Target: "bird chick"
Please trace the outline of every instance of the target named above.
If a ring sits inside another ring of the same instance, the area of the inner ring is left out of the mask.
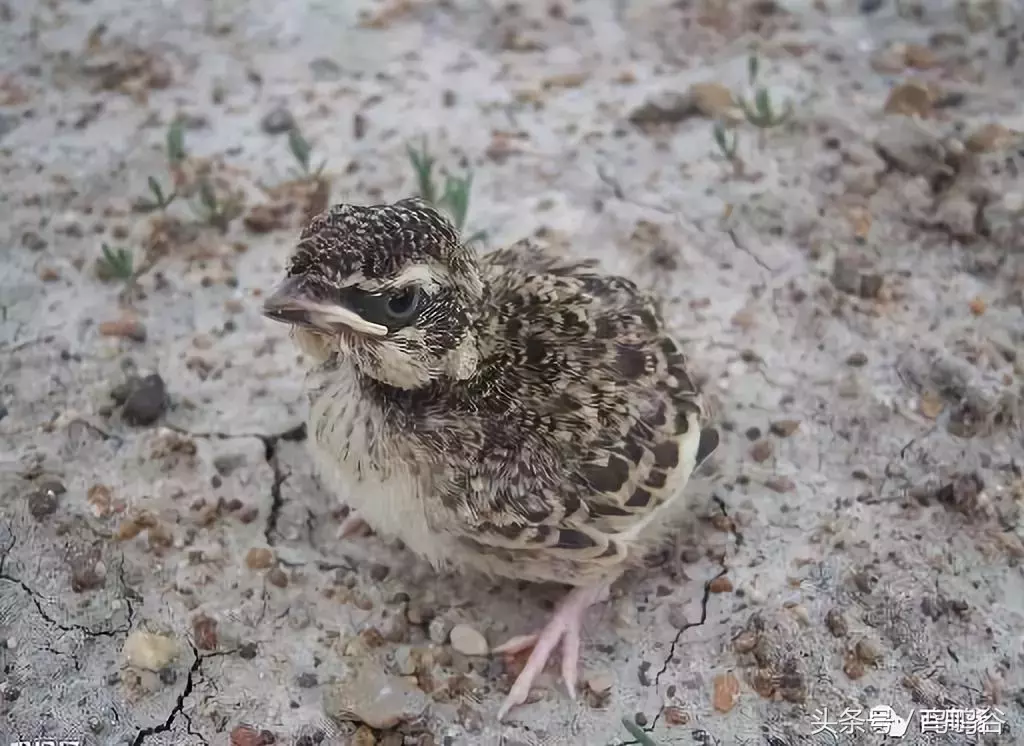
[[[704,408],[678,345],[667,334],[657,302],[626,279],[599,274],[595,262],[558,258],[525,242],[480,257],[462,242],[451,223],[423,200],[407,198],[389,206],[337,205],[311,220],[289,261],[285,280],[264,303],[267,317],[292,325],[297,343],[314,361],[307,374],[309,443],[324,481],[356,511],[348,523],[363,521],[380,533],[395,536],[438,568],[472,569],[496,576],[574,586],[543,629],[495,648],[497,653],[534,649],[498,714],[527,700],[530,687],[557,646],[561,647],[562,677],[574,697],[582,621],[588,607],[607,598],[609,585],[665,536],[671,511],[686,506],[680,495],[692,471],[717,447],[718,434],[704,425]]]

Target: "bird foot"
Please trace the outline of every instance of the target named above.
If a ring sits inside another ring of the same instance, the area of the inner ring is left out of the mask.
[[[337,532],[337,538],[347,538],[351,536],[362,536],[368,533],[371,529],[367,523],[353,511],[342,521]]]
[[[607,599],[609,592],[608,585],[574,588],[563,600],[543,629],[537,634],[516,636],[492,651],[499,654],[513,654],[533,648],[525,666],[515,681],[498,714],[498,721],[503,720],[511,708],[526,702],[535,679],[542,672],[555,648],[561,643],[561,673],[570,697],[575,699],[581,631],[584,614],[591,605]]]

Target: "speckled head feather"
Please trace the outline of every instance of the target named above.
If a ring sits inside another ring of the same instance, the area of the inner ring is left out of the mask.
[[[270,317],[296,324],[296,335],[301,347],[321,361],[338,352],[351,358],[366,376],[401,389],[419,388],[444,377],[465,378],[474,372],[478,353],[471,326],[481,299],[482,283],[474,252],[462,245],[453,224],[422,199],[409,198],[390,205],[336,205],[314,218],[302,233],[288,264],[286,281],[266,305]]]
[[[364,206],[347,204],[334,205],[313,219],[300,235],[298,244],[288,263],[287,275],[306,277],[310,283],[319,283],[329,288],[356,286],[371,291],[412,282],[456,286],[470,302],[477,302],[481,291],[479,274],[473,252],[461,244],[455,228],[447,218],[421,198],[407,198],[393,204]]]

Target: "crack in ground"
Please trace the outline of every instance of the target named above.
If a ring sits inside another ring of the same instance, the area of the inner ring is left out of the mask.
[[[77,656],[58,650],[51,645],[47,645],[41,649],[58,657],[70,659],[77,673],[81,671],[81,665]]]
[[[702,626],[706,623],[707,619],[712,585],[714,581],[726,575],[728,570],[723,559],[720,563],[720,571],[714,576],[705,581],[701,603],[701,611],[699,620],[695,622],[688,622],[677,630],[661,668],[655,673],[654,683],[655,691],[659,687],[661,676],[666,672],[675,655],[676,650],[685,632],[692,628]],[[666,704],[662,702],[661,706],[649,725],[641,729],[643,733],[648,734],[653,732],[666,708]],[[742,545],[744,540],[742,534],[737,531],[733,523],[729,531],[738,546]],[[727,518],[728,513],[724,502],[716,495],[712,499]],[[625,741],[621,746],[643,746],[642,740]],[[700,731],[709,737],[715,738],[704,731]]]
[[[277,438],[264,438],[263,442],[266,461],[274,473],[270,491],[271,501],[270,507],[264,527],[264,536],[269,546],[275,545],[275,534],[280,513],[284,503],[281,488],[287,476],[282,472],[277,456]]]
[[[21,587],[29,596],[38,612],[47,622],[66,633],[78,631],[90,637],[113,637],[131,630],[131,604],[127,603],[129,610],[129,620],[125,626],[113,629],[103,630],[95,630],[80,624],[65,624],[58,621],[49,615],[43,607],[40,600],[42,596],[23,581],[5,573],[0,575],[0,580],[5,580]]]
[[[701,612],[699,620],[695,622],[688,622],[677,630],[661,668],[655,675],[654,683],[655,691],[659,685],[661,676],[666,672],[684,633],[695,627],[703,626],[707,619],[712,583],[726,574],[727,568],[723,565],[719,573],[705,582],[701,604]],[[648,734],[653,732],[667,705],[663,702],[650,724],[641,729],[643,733]],[[643,741],[635,739],[630,741],[623,742],[620,746],[643,746]]]
[[[204,746],[209,746],[209,743],[201,733],[194,729],[193,723],[190,715],[185,712],[180,713],[186,722],[186,732],[190,735],[197,737]]]
[[[303,423],[282,433],[272,436],[265,436],[261,437],[264,447],[266,461],[271,468],[274,476],[271,488],[271,504],[264,529],[264,535],[268,544],[273,546],[275,542],[274,534],[284,501],[281,491],[281,487],[290,474],[283,471],[277,458],[277,445],[282,440],[296,442],[304,441],[307,436],[306,425]]]
[[[252,438],[260,440],[264,447],[264,457],[273,474],[270,493],[271,501],[270,510],[264,528],[264,535],[268,544],[273,546],[276,540],[274,534],[284,501],[280,488],[290,475],[281,468],[277,458],[277,446],[280,441],[302,442],[307,438],[307,431],[305,423],[300,424],[282,432],[273,434],[251,433],[230,433],[213,431],[207,432],[194,432],[172,424],[165,425],[171,430],[194,438],[217,439]]]
[[[184,711],[184,702],[195,688],[197,677],[202,674],[201,669],[203,662],[211,658],[226,656],[237,653],[237,649],[221,651],[201,655],[195,644],[190,641],[189,645],[194,655],[194,659],[188,671],[185,684],[182,691],[177,698],[174,706],[163,723],[140,730],[133,741],[131,746],[141,746],[147,737],[170,731],[179,715],[183,718],[186,724],[186,732],[190,735],[196,736],[204,745],[209,746],[208,742],[203,735],[194,729],[190,714]]]
[[[203,659],[194,644],[190,644],[194,658],[187,675],[184,688],[177,698],[174,706],[163,723],[139,730],[131,746],[140,746],[150,736],[170,731],[178,715],[183,713],[184,701],[192,692],[194,685],[194,677],[201,667]]]

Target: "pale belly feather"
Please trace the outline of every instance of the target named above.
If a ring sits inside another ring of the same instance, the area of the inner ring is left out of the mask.
[[[331,371],[329,379],[310,386],[310,411],[308,425],[311,452],[324,485],[380,534],[400,538],[410,549],[436,565],[446,564],[443,538],[430,528],[424,496],[425,478],[414,476],[409,455],[401,452],[401,445],[392,438],[383,438],[387,426],[382,412],[359,391],[355,376],[343,369]]]

